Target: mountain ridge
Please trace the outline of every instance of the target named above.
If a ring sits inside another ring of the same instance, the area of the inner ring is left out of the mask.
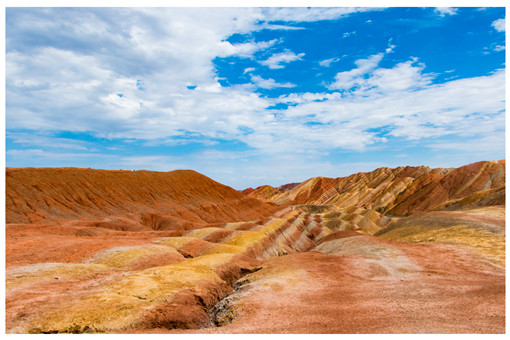
[[[345,177],[329,178],[320,176],[311,178],[288,190],[280,190],[281,186],[276,188],[265,185],[246,192],[248,196],[280,204],[311,204],[320,205],[331,204],[341,207],[346,207],[352,205],[373,209],[386,214],[401,216],[420,211],[430,210],[449,200],[461,198],[480,190],[503,187],[505,179],[505,159],[496,161],[482,161],[462,166],[458,168],[432,168],[425,166],[413,167],[409,166],[393,168],[382,167],[369,172],[359,172]],[[433,200],[427,199],[423,202],[423,196],[441,196]],[[364,195],[360,195],[363,190],[368,192]]]
[[[475,163],[455,169],[431,169],[427,167],[382,168],[335,179],[319,177],[274,188],[268,185],[241,193],[192,170],[164,172],[62,168],[6,168],[6,332],[11,333],[374,333],[505,333],[505,160]]]

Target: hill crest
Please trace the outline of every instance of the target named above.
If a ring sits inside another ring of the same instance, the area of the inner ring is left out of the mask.
[[[65,167],[67,168],[6,168],[6,223],[30,223],[59,222],[75,220],[119,220],[132,219],[146,224],[148,217],[157,214],[172,217],[175,223],[181,225],[186,222],[192,222],[200,224],[225,222],[246,219],[250,220],[262,218],[274,209],[269,205],[246,196],[193,170],[177,170],[168,172],[116,170],[103,170]]]

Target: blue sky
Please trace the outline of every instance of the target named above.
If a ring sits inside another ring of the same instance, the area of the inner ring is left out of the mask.
[[[107,169],[142,169],[163,171],[193,169],[237,189],[302,181],[315,176],[339,177],[384,166],[423,165],[434,167],[455,167],[478,161],[505,158],[505,8],[399,8],[276,8],[6,8],[6,167],[74,166]]]

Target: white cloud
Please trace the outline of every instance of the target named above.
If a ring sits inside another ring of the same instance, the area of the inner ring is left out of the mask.
[[[235,159],[219,166],[213,156],[207,168],[219,175],[231,163],[233,169],[242,169],[234,162],[259,158],[261,167],[245,174],[251,177],[268,170],[267,163],[274,162],[274,171],[267,174],[276,177],[283,170],[309,177],[316,176],[317,163],[327,168],[328,164],[312,158],[326,155],[333,148],[364,150],[386,140],[377,133],[384,127],[387,135],[417,141],[427,137],[453,135],[485,140],[492,134],[500,133],[504,120],[504,71],[499,71],[489,76],[463,79],[437,84],[432,83],[434,75],[424,73],[424,66],[414,59],[385,68],[380,68],[380,61],[395,48],[390,43],[385,51],[356,61],[352,70],[338,73],[328,86],[332,93],[293,93],[274,98],[258,96],[256,88],[291,88],[296,84],[280,82],[269,74],[264,77],[253,75],[253,66],[243,69],[254,83],[222,87],[212,60],[222,56],[253,57],[254,53],[275,46],[276,41],[231,44],[226,39],[235,33],[244,34],[260,29],[260,24],[281,20],[289,22],[332,19],[355,13],[359,9],[290,9],[224,8],[192,9],[170,8],[166,9],[101,9],[101,16],[93,9],[7,9],[9,24],[6,57],[6,125],[8,129],[26,129],[44,131],[89,131],[100,137],[142,139],[166,144],[176,136],[187,134],[206,140],[223,139],[245,143],[254,153],[248,154],[235,153]],[[93,162],[95,156],[128,167],[153,169],[186,167],[207,173],[200,157],[189,155],[189,161],[158,155],[147,157],[113,157],[92,153],[52,153],[41,150],[8,150],[9,159],[35,159],[42,164],[47,160],[61,160],[62,165],[74,158]],[[287,50],[259,62],[271,69],[281,69],[288,63],[302,59],[304,55]],[[40,143],[42,148],[66,143],[65,139],[51,140],[40,136],[32,143]],[[68,144],[67,150],[90,150],[89,144]],[[23,135],[10,135],[24,147],[31,143]],[[266,109],[278,103],[292,104],[287,110]],[[332,58],[319,62],[326,68],[340,59]],[[38,32],[52,41],[28,39]],[[64,42],[74,44],[73,51],[67,50]],[[215,154],[227,160],[229,155]]]
[[[301,104],[289,108],[284,115],[290,120],[299,121],[303,124],[314,121],[323,124],[319,127],[325,131],[332,130],[337,131],[339,136],[347,136],[364,148],[377,141],[375,132],[366,133],[384,128],[389,135],[410,140],[419,140],[424,138],[454,135],[472,138],[476,136],[488,136],[504,128],[505,93],[504,70],[500,70],[489,76],[461,79],[439,84],[430,84],[431,76],[420,74],[421,67],[414,67],[409,63],[400,63],[392,69],[375,69],[372,74],[383,73],[379,90],[387,91],[383,97],[379,91],[369,91],[355,92],[321,101],[303,100]],[[321,146],[340,144],[323,140]],[[356,146],[344,143],[343,147],[353,148]],[[405,80],[398,80],[397,74],[402,74]],[[497,147],[502,147],[500,142]]]
[[[265,23],[261,25],[260,29],[277,30],[300,30],[305,29],[302,27],[291,26],[285,25],[279,25],[273,24]]]
[[[321,66],[325,67],[329,67],[331,64],[336,62],[340,60],[340,58],[335,57],[333,58],[332,58],[320,61],[319,64]]]
[[[507,48],[504,46],[500,45],[496,45],[493,49],[494,51],[499,52],[499,51],[503,51]]]
[[[424,65],[413,66],[414,61],[407,61],[409,62],[400,63],[390,69],[382,68],[375,70],[367,80],[366,87],[370,89],[374,89],[386,94],[389,93],[401,91],[411,91],[422,87],[431,83],[432,75],[424,75],[420,72],[424,69]]]
[[[395,45],[389,44],[385,51],[386,54],[392,53],[394,48],[397,46]]]
[[[266,60],[260,61],[260,64],[267,66],[271,69],[279,69],[284,68],[284,64],[286,64],[295,61],[303,59],[301,58],[306,54],[302,53],[296,54],[292,51],[286,50],[285,52],[274,54]]]
[[[218,54],[219,57],[235,56],[248,58],[253,56],[254,53],[258,51],[267,49],[275,44],[277,42],[276,38],[275,40],[252,43],[248,43],[232,44],[227,41],[222,41],[217,44],[220,48],[220,52]]]
[[[494,21],[493,21],[491,25],[499,32],[505,32],[506,29],[505,24],[505,19],[498,19]]]
[[[329,85],[328,88],[333,89],[345,89],[347,90],[360,85],[364,81],[363,76],[376,68],[383,57],[382,53],[370,56],[366,59],[360,59],[355,62],[357,68],[351,70],[338,73],[335,77],[335,82]]]
[[[114,8],[102,9],[84,8],[16,9],[12,8],[7,11],[9,30],[7,38],[6,67],[6,122],[8,129],[28,129],[44,131],[87,131],[104,138],[128,138],[152,140],[165,140],[190,131],[206,138],[238,139],[242,132],[239,125],[255,130],[268,125],[259,135],[276,132],[280,124],[267,109],[274,101],[257,95],[252,84],[221,87],[212,61],[217,57],[234,56],[249,58],[256,52],[267,49],[276,44],[276,40],[235,44],[225,40],[235,33],[243,34],[263,29],[291,29],[291,26],[272,24],[277,21],[288,22],[337,19],[350,14],[371,9],[341,8],[292,9],[288,8]],[[304,56],[287,50],[260,62],[272,69],[283,68],[286,64],[300,59]],[[254,84],[262,88],[295,87],[293,83],[281,83],[271,78],[253,77]],[[249,74],[254,68],[246,68],[244,73]],[[46,37],[33,41],[33,36]]]
[[[278,98],[278,102],[284,103],[295,104],[301,104],[316,101],[321,101],[342,98],[342,96],[339,92],[329,93],[310,93],[292,93],[287,95],[283,95]]]
[[[277,83],[274,79],[268,78],[270,79],[264,79],[261,77],[256,75],[251,77],[252,82],[254,83],[256,87],[267,89],[271,89],[279,87],[282,88],[289,88],[296,87],[296,85],[291,83]]]
[[[429,84],[434,75],[429,74],[424,75],[420,72],[425,68],[423,64],[412,65],[416,63],[415,57],[409,61],[397,64],[392,69],[384,68],[377,68],[384,55],[383,52],[366,58],[355,61],[356,68],[336,74],[335,81],[327,86],[329,89],[346,90],[359,94],[367,95],[365,92],[387,94],[392,92],[414,90]],[[391,52],[392,48],[388,48],[386,51]]]
[[[9,32],[17,38],[8,37],[6,58],[7,114],[7,128],[12,129],[91,131],[100,136],[151,139],[169,137],[189,130],[212,135],[225,135],[237,130],[231,123],[236,115],[255,116],[250,121],[257,122],[265,115],[260,113],[269,103],[252,92],[250,88],[239,86],[224,88],[219,84],[212,61],[217,56],[235,55],[248,57],[254,52],[271,46],[275,41],[232,45],[224,40],[234,33],[246,33],[255,29],[257,21],[261,18],[259,9],[173,9],[102,9],[99,16],[94,9],[9,10],[10,27]],[[87,50],[95,53],[82,54],[78,48],[71,51],[55,47],[60,41],[72,39],[65,33],[70,29],[82,32],[76,35]],[[33,26],[38,28],[39,34],[55,40],[50,47],[28,44],[20,45],[27,35],[35,34]],[[100,40],[92,28],[101,29]],[[213,121],[219,131],[210,132]],[[108,27],[117,23],[123,27]],[[191,91],[187,86],[197,86]],[[87,21],[75,18],[87,17]],[[208,19],[203,21],[205,11]]]
[[[447,15],[453,15],[457,14],[457,8],[447,7],[438,7],[434,10],[439,16],[443,17]]]
[[[368,11],[385,10],[381,8],[374,8],[362,7],[358,8],[354,7],[334,7],[330,8],[322,7],[297,7],[293,8],[287,7],[282,8],[264,8],[264,14],[269,21],[303,22],[326,20],[335,20],[355,13]]]

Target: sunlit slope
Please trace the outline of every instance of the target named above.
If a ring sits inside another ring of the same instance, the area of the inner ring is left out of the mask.
[[[491,206],[459,211],[440,211],[421,213],[395,221],[386,228],[379,231],[374,235],[384,239],[415,243],[440,243],[458,246],[480,256],[494,264],[504,268],[505,262],[505,206]]]
[[[232,286],[237,279],[248,272],[256,270],[261,261],[268,258],[308,250],[321,238],[331,232],[315,220],[314,215],[300,210],[284,209],[264,223],[244,222],[229,223],[220,227],[210,227],[186,231],[180,236],[161,237],[136,245],[109,248],[98,252],[84,261],[72,263],[36,263],[9,269],[6,276],[7,328],[9,333],[56,333],[113,332],[144,328],[196,328],[213,326],[210,316],[211,308],[222,298],[232,292]],[[32,300],[37,295],[37,301]]]
[[[340,231],[327,236],[308,252],[291,254],[287,256],[271,258],[260,265],[261,269],[248,274],[238,281],[239,288],[225,300],[221,319],[227,323],[219,329],[202,329],[201,333],[323,334],[412,334],[505,333],[505,267],[495,266],[486,260],[455,245],[434,242],[422,243],[412,243],[387,240],[350,231]]]
[[[402,216],[422,211],[427,211],[440,208],[443,203],[451,200],[460,199],[468,196],[478,191],[500,188],[505,186],[505,160],[499,161],[491,161],[475,163],[461,167],[431,180],[425,185],[419,185],[418,180],[411,184],[407,190],[397,197],[391,205],[384,207],[384,212],[390,214]]]
[[[250,198],[229,187],[216,182],[194,171],[182,170],[167,172],[82,169],[78,168],[6,168],[6,223],[29,223],[80,220],[93,220],[106,222],[101,226],[116,229],[138,230],[147,227],[153,229],[178,229],[184,226],[193,227],[200,224],[255,220],[266,217],[277,209]]]
[[[416,167],[380,168],[370,172],[354,174],[350,176],[335,179],[320,177],[311,178],[290,190],[284,191],[266,186],[250,191],[249,195],[266,201],[284,204],[332,205],[341,208],[354,206],[366,209],[373,209],[383,214],[398,216],[403,216],[418,212],[427,211],[442,208],[446,202],[452,203],[480,191],[502,188],[505,184],[505,160],[498,161],[485,161],[471,164],[455,169],[432,169],[428,167]]]
[[[274,188],[267,186],[241,193],[190,170],[167,173],[73,169],[7,169],[7,173],[6,278],[6,329],[8,333],[162,332],[185,331],[222,332],[230,329],[281,332],[297,328],[320,331],[325,321],[329,330],[340,332],[387,331],[397,323],[400,331],[428,331],[415,316],[416,304],[429,307],[420,309],[423,321],[440,305],[448,313],[447,322],[440,315],[429,324],[448,332],[476,332],[487,328],[479,327],[494,310],[501,325],[501,298],[504,294],[505,235],[505,161],[476,163],[457,169],[432,169],[424,167],[385,168],[336,179],[317,177],[302,183]],[[476,318],[481,322],[464,329],[454,322],[470,297],[450,291],[452,284],[470,294],[483,293],[486,310],[479,310]],[[262,190],[269,203],[250,196]],[[377,323],[366,323],[367,315],[376,315]],[[268,312],[279,317],[267,324]],[[387,315],[393,315],[394,323],[389,327]],[[356,312],[352,306],[365,306]]]

